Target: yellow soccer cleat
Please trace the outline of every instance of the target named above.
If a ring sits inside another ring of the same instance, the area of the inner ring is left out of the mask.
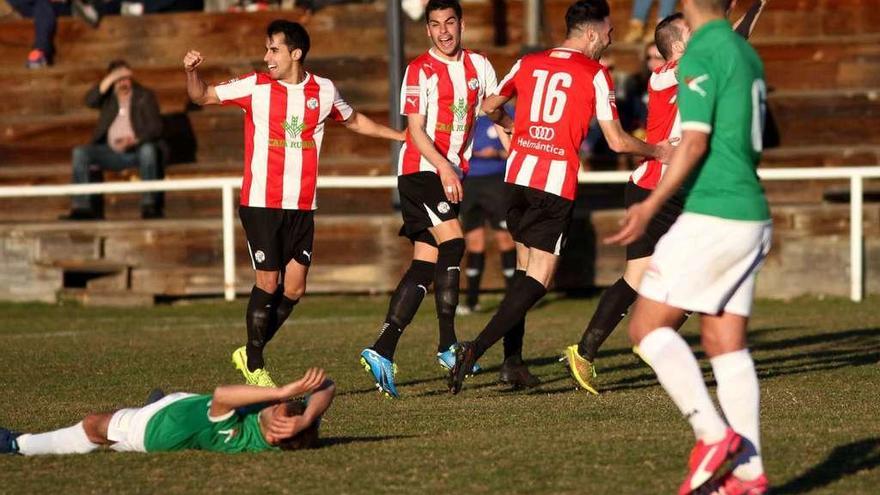
[[[276,387],[275,383],[272,379],[267,370],[263,368],[259,368],[251,372],[247,366],[247,357],[245,347],[243,346],[234,351],[232,355],[232,362],[235,366],[243,375],[247,384],[263,387]]]
[[[594,367],[592,363],[581,356],[578,352],[578,345],[574,344],[565,348],[563,355],[560,361],[566,361],[568,369],[571,375],[580,387],[593,394],[598,395],[598,391],[592,383],[592,381],[597,375]]]

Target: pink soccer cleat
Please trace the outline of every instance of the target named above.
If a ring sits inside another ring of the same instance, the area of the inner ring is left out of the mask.
[[[690,495],[712,480],[718,480],[728,473],[733,467],[733,461],[740,451],[742,444],[742,437],[731,429],[728,428],[723,439],[715,443],[707,444],[699,440],[691,452],[688,464],[689,472],[679,489],[679,495]]]

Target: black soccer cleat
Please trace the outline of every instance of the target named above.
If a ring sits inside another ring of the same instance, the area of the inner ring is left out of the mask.
[[[504,384],[510,385],[515,389],[524,389],[536,387],[542,383],[540,379],[531,373],[528,367],[519,356],[512,356],[503,362],[499,375],[499,381]]]
[[[460,342],[456,344],[455,355],[455,363],[450,371],[448,386],[450,391],[453,395],[460,393],[465,378],[473,368],[476,361],[476,348],[474,342]]]

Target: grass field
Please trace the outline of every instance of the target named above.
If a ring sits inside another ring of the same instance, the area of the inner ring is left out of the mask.
[[[436,325],[429,301],[404,335],[398,353],[400,401],[380,397],[358,363],[358,352],[374,339],[385,309],[386,298],[325,296],[305,299],[267,351],[268,364],[277,381],[297,378],[308,366],[323,365],[338,384],[338,398],[322,424],[323,448],[310,451],[235,456],[197,452],[146,455],[103,452],[82,456],[0,457],[0,493],[220,493],[497,493],[673,494],[681,480],[693,438],[689,428],[655,380],[652,371],[629,352],[625,332],[619,330],[606,344],[598,359],[601,396],[575,391],[564,369],[556,362],[558,350],[576,341],[597,300],[550,298],[530,316],[526,344],[527,358],[545,385],[530,392],[511,392],[496,383],[500,345],[481,360],[487,371],[468,381],[461,395],[453,397],[446,392],[445,377],[435,360]],[[86,412],[141,404],[150,388],[160,386],[169,391],[211,391],[216,384],[241,380],[229,362],[229,354],[243,339],[244,301],[235,303],[199,302],[146,309],[121,310],[39,305],[0,305],[0,394],[0,425],[23,431],[39,431],[73,424]],[[811,493],[858,494],[880,493],[880,297],[856,304],[839,299],[757,303],[750,336],[762,386],[762,419],[765,463],[776,494]],[[459,337],[473,337],[491,315],[484,313],[459,319]],[[694,321],[683,330],[690,342],[697,343]]]

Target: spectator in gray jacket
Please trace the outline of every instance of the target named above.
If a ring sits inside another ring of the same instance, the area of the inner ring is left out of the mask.
[[[131,67],[123,59],[110,62],[106,76],[87,93],[85,101],[88,107],[100,110],[100,116],[90,144],[75,147],[72,154],[73,170],[73,182],[78,184],[101,181],[103,169],[116,171],[133,168],[138,169],[141,180],[155,180],[163,178],[162,158],[159,143],[162,130],[162,123],[159,106],[154,93],[133,80]],[[103,198],[98,195],[73,196],[71,213],[61,218],[72,220],[98,219],[103,217]],[[163,197],[162,192],[143,193],[141,204],[142,218],[162,218]]]

